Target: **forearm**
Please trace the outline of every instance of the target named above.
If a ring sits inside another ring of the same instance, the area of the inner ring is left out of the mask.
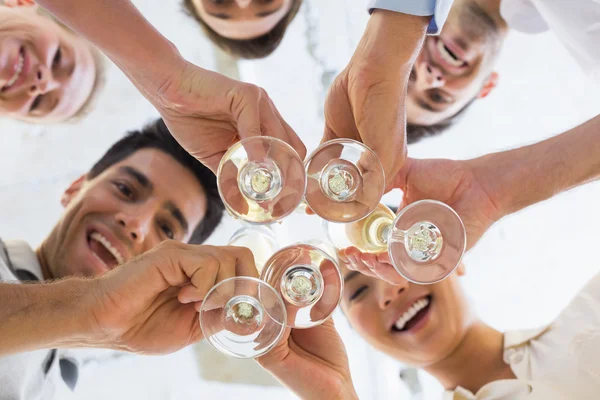
[[[364,34],[353,56],[351,63],[355,63],[360,66],[364,73],[392,80],[406,81],[413,65],[422,47],[430,17],[417,16],[379,9],[373,11]]]
[[[88,289],[87,281],[76,279],[71,279],[53,283],[31,284],[18,284],[0,283],[0,356],[46,348],[76,347],[84,344],[86,330],[80,309],[85,294]]]
[[[486,189],[502,215],[508,215],[535,203],[545,200],[561,192],[600,178],[600,115],[560,135],[535,144],[508,151],[488,155],[469,161],[474,167],[475,174]]]
[[[124,71],[138,88],[143,89],[147,92],[157,91],[173,70],[182,60],[176,47],[157,31],[143,16],[129,0],[39,0],[38,3],[67,25],[91,42],[105,53],[108,57]]]

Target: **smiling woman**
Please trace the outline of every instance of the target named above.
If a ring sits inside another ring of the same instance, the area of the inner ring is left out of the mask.
[[[55,123],[67,121],[85,113],[88,107],[102,83],[102,58],[92,46],[52,19],[38,10],[35,5],[19,5],[12,7],[0,5],[0,24],[3,28],[0,32],[0,115],[34,123]]]
[[[198,22],[210,40],[220,48],[234,56],[249,59],[263,58],[271,54],[280,44],[290,24],[297,14],[303,0],[184,0],[183,4],[186,12]]]

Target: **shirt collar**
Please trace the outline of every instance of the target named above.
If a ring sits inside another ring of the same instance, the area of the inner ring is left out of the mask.
[[[550,327],[550,324],[540,328],[526,330],[514,331],[509,331],[504,333],[504,349],[507,349],[521,346],[539,337],[545,333]]]
[[[7,251],[10,258],[10,264],[16,276],[18,270],[26,271],[38,280],[43,280],[43,275],[41,265],[34,250],[25,241],[19,240],[12,240],[4,242]]]

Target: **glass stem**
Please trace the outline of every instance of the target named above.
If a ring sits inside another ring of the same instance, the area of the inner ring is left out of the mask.
[[[388,244],[392,242],[397,242],[404,243],[406,235],[407,232],[402,230],[397,230],[391,229],[391,225],[390,228],[390,232],[388,242]]]
[[[321,273],[311,265],[294,265],[288,268],[283,275],[281,281],[281,292],[283,297],[289,302],[297,306],[308,306],[317,302],[323,293],[324,283]]]

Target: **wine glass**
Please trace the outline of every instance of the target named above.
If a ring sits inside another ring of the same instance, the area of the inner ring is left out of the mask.
[[[347,223],[357,221],[371,213],[377,206],[383,195],[385,187],[385,176],[382,164],[376,154],[365,145],[357,141],[349,139],[336,139],[324,143],[309,155],[305,163],[307,182],[305,200],[309,207],[324,220]]]
[[[259,273],[262,269],[269,258],[276,252],[279,247],[276,237],[272,230],[267,227],[258,225],[252,225],[248,226],[244,226],[235,232],[230,239],[228,244],[232,246],[246,247],[253,253],[255,264]]]
[[[203,301],[200,312],[200,322],[203,333],[209,343],[219,351],[226,355],[238,358],[256,358],[266,353],[282,338],[287,322],[286,306],[277,291],[272,287],[259,279],[248,277],[235,277],[224,280],[213,287]],[[253,252],[256,266],[260,269],[279,246],[271,229],[261,226],[244,226],[234,233],[229,241],[229,245],[247,247]]]
[[[282,299],[275,289],[261,280],[251,277],[234,277],[223,280],[211,289],[203,301],[200,311],[200,323],[203,334],[209,343],[217,350],[226,355],[237,358],[256,358],[268,352],[277,344],[284,334],[287,318],[286,307]]]
[[[343,288],[341,274],[335,260],[319,247],[309,244],[296,244],[284,248],[275,253],[266,263],[261,272],[261,279],[276,289],[281,296],[286,306],[287,312],[287,326],[298,329],[309,328],[321,324],[329,318],[340,302]]]
[[[220,195],[229,213],[235,218],[239,218],[251,224],[268,224],[279,220],[292,213],[301,202],[305,192],[306,184],[306,175],[302,160],[294,149],[282,140],[276,138],[264,136],[245,138],[230,147],[223,157],[219,165],[217,173],[217,184]]]
[[[338,250],[353,246],[366,253],[378,253],[388,251],[392,264],[399,274],[409,281],[419,284],[431,284],[443,280],[460,264],[466,248],[466,232],[462,221],[454,210],[442,202],[431,200],[422,200],[411,204],[401,210],[397,216],[387,207],[380,203],[374,212],[362,220],[349,224],[339,224],[324,222],[324,228],[330,241]]]

